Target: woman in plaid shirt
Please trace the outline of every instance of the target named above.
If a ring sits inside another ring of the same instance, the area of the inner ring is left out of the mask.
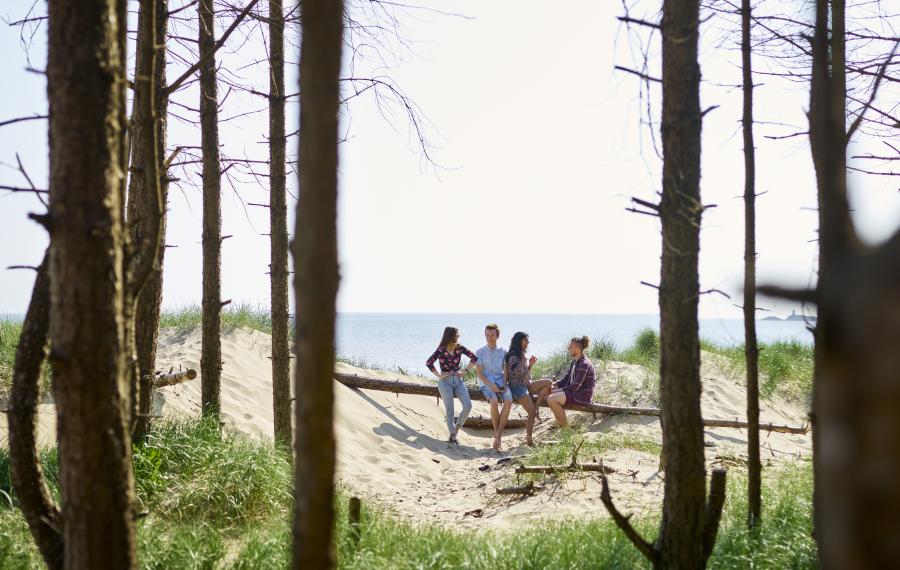
[[[446,327],[438,347],[426,362],[426,366],[438,379],[438,389],[444,403],[450,444],[458,444],[457,436],[459,429],[463,426],[472,406],[469,394],[461,375],[460,364],[463,355],[467,356],[469,360],[466,370],[472,368],[478,360],[476,355],[459,343],[459,333],[456,327]],[[460,400],[462,408],[458,418],[454,423],[454,396]],[[434,365],[437,360],[441,372],[437,371]]]

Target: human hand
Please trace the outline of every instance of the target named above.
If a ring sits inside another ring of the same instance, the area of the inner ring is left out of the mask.
[[[529,367],[532,367],[537,361],[537,357],[535,356],[531,356],[529,360]]]
[[[438,374],[438,378],[441,380],[448,378],[450,375],[450,374],[446,372],[442,372]]]
[[[491,383],[490,388],[495,394],[499,394],[501,393],[501,389],[500,388],[493,384],[492,385]]]

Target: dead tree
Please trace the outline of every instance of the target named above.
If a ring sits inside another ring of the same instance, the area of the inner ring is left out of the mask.
[[[759,433],[759,404],[758,361],[759,354],[756,331],[756,262],[755,233],[756,222],[755,201],[755,151],[753,131],[753,84],[751,52],[751,23],[752,9],[750,0],[741,0],[741,35],[743,110],[742,120],[744,165],[745,171],[744,188],[745,222],[743,311],[745,335],[745,353],[747,388],[747,420],[750,425],[748,432],[748,525],[752,528],[761,517],[761,467]]]
[[[274,435],[276,442],[289,446],[291,442],[290,357],[288,282],[288,243],[286,189],[286,151],[285,110],[286,96],[284,82],[284,33],[285,25],[282,0],[269,0],[269,19],[270,41],[269,57],[271,65],[269,94],[270,202],[270,263],[272,342],[273,413],[274,421]]]
[[[221,345],[221,176],[219,154],[217,82],[216,78],[213,0],[199,0],[198,8],[199,24],[200,119],[201,127],[203,205],[202,247],[203,251],[201,382],[201,404],[204,415],[218,420],[220,411]]]
[[[647,542],[632,528],[627,518],[617,512],[606,488],[604,503],[625,534],[656,568],[703,568],[713,548],[724,498],[725,472],[719,471],[713,477],[709,502],[707,504],[702,420],[700,406],[700,354],[697,311],[700,293],[698,268],[700,224],[704,208],[700,196],[701,129],[703,116],[699,102],[700,70],[698,62],[699,0],[664,0],[660,28],[662,39],[662,104],[661,137],[663,152],[662,195],[660,205],[650,205],[662,221],[661,279],[659,284],[661,421],[663,433],[663,456],[666,471],[662,518],[659,535],[654,544]]]
[[[46,357],[49,320],[49,278],[48,257],[46,253],[44,259],[38,269],[31,299],[23,323],[16,354],[8,409],[9,443],[12,482],[15,490],[18,505],[47,567],[52,570],[61,570],[63,566],[63,538],[60,530],[62,526],[60,511],[45,482],[36,448],[36,408],[39,397],[39,380]]]
[[[166,85],[166,32],[168,16],[168,0],[142,0],[139,5],[135,78],[135,92],[131,133],[131,162],[127,209],[130,254],[127,269],[128,286],[126,303],[131,379],[131,409],[133,416],[133,439],[141,440],[149,429],[152,388],[162,296],[162,266],[165,247],[165,214],[168,184],[164,163],[167,106]]]
[[[879,247],[864,246],[857,237],[850,214],[846,184],[846,145],[863,116],[858,116],[848,131],[845,122],[846,86],[841,68],[843,40],[834,36],[843,28],[843,2],[832,2],[833,31],[829,42],[829,8],[827,0],[817,0],[810,90],[809,129],[819,200],[819,277],[815,291],[795,291],[774,287],[765,288],[768,293],[817,304],[816,345],[813,402],[814,425],[815,533],[822,568],[867,568],[890,567],[900,558],[900,519],[895,515],[900,506],[900,416],[900,328],[900,230]]]
[[[295,392],[302,396],[295,404],[295,489],[293,566],[298,569],[329,568],[334,565],[332,535],[335,452],[333,425],[333,394],[335,304],[338,287],[338,269],[336,219],[337,211],[338,112],[340,103],[339,75],[341,66],[343,22],[343,0],[322,0],[318,2],[303,2],[301,9],[302,38],[300,70],[300,88],[299,197],[292,249],[295,269],[294,286],[297,310],[295,339],[297,359]]]
[[[126,375],[124,312],[124,238],[123,218],[125,190],[125,1],[88,0],[76,3],[60,0],[49,1],[48,61],[47,66],[50,138],[49,203],[50,249],[50,308],[49,331],[57,411],[65,568],[132,568],[136,566],[129,404],[129,385]]]

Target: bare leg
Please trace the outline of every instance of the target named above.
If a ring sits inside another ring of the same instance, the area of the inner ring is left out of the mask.
[[[494,449],[498,451],[500,450],[501,446],[502,435],[506,425],[511,408],[511,401],[507,400],[504,400],[502,410],[500,413],[497,426],[494,436]]]
[[[540,406],[546,404],[547,398],[552,388],[552,381],[546,378],[537,380],[531,382],[529,389],[530,393],[538,396],[535,408],[537,418],[540,422]]]
[[[529,393],[519,398],[518,402],[526,411],[528,415],[526,422],[526,444],[533,447],[534,445],[532,438],[533,428],[535,421],[536,413],[533,401]]]
[[[495,433],[496,433],[498,425],[499,414],[498,409],[498,398],[492,398],[489,400],[490,404],[490,408],[491,422]]]
[[[561,427],[565,427],[567,424],[567,420],[564,408],[566,400],[566,394],[563,392],[557,392],[550,395],[547,400],[548,405],[553,413],[557,423]]]

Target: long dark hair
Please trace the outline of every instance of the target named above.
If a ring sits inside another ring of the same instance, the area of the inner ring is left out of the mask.
[[[523,340],[528,338],[528,334],[524,332],[516,332],[513,336],[510,343],[510,347],[507,353],[506,359],[507,363],[513,355],[523,359],[522,342]]]
[[[439,348],[447,348],[450,343],[454,342],[457,334],[458,334],[458,329],[455,327],[449,327],[445,327],[442,338],[439,345]]]

